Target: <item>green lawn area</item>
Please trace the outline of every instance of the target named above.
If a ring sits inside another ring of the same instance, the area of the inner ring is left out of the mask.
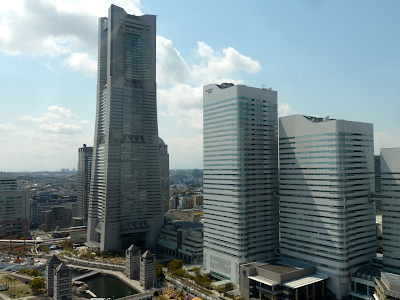
[[[12,293],[12,295],[15,295],[11,298],[15,298],[15,296],[18,296],[18,298],[25,297],[25,296],[34,295],[33,294],[29,285],[22,282],[18,280],[15,280],[15,282],[11,283],[9,279],[8,282],[6,278],[7,276],[8,275],[4,274],[0,274],[0,284],[4,285],[5,283],[9,284],[9,288],[8,291],[5,291],[1,293],[6,293],[9,297]],[[12,276],[8,276],[9,278]]]

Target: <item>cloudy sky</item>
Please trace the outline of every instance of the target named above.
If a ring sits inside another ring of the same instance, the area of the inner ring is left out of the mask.
[[[374,123],[375,152],[379,153],[379,148],[400,146],[400,26],[400,0],[377,1],[326,1],[322,0],[280,1],[257,0],[253,1],[220,0],[216,1],[158,0],[67,0],[15,0],[1,2],[0,13],[0,171],[32,171],[70,169],[77,168],[78,149],[82,144],[93,145],[95,115],[97,52],[97,18],[105,16],[111,3],[122,7],[130,14],[157,14],[157,67],[159,134],[169,146],[171,168],[202,168],[202,86],[209,83],[234,82],[256,87],[268,86],[278,91],[279,115],[302,114]]]

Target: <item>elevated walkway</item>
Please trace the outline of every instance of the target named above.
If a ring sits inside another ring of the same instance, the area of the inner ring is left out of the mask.
[[[98,271],[94,270],[95,271],[91,271],[91,272],[80,275],[73,278],[72,277],[72,281],[82,281],[82,280],[99,274],[102,272]]]

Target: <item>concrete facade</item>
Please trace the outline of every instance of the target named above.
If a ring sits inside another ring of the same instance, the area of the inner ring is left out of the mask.
[[[223,83],[222,85],[210,84],[203,87],[204,161],[203,183],[204,191],[204,247],[203,264],[207,271],[217,278],[231,280],[236,286],[239,282],[239,265],[245,263],[273,257],[278,243],[279,232],[278,225],[278,200],[273,196],[278,188],[277,106],[277,92],[269,89],[259,89],[250,87]]]
[[[375,281],[376,285],[375,286],[375,291],[374,298],[377,300],[395,300],[400,299],[400,277],[399,275],[386,272],[382,272],[381,274],[381,278],[376,278]]]
[[[72,274],[70,270],[65,263],[62,262],[54,271],[54,294],[53,296],[54,300],[71,300],[72,298]]]
[[[400,212],[400,148],[387,148],[385,149],[381,149],[381,186],[382,208],[382,240],[383,262],[383,270],[387,272],[394,273],[400,275],[400,254],[399,250],[400,244],[400,224],[399,220]]]
[[[126,275],[131,279],[135,279],[139,278],[140,272],[140,266],[141,250],[133,244],[126,250]]]
[[[326,295],[326,283],[328,276],[324,274],[316,272],[316,266],[285,258],[274,258],[274,259],[246,264],[240,266],[240,294],[245,300],[254,299],[292,300],[325,299]]]
[[[159,144],[157,118],[155,53],[156,33],[156,15],[133,16],[128,14],[121,8],[111,4],[108,13],[108,18],[100,18],[98,25],[99,39],[97,101],[95,134],[93,152],[92,174],[88,216],[88,242],[92,245],[97,244],[101,250],[126,250],[132,243],[141,248],[154,248],[156,239],[163,222],[163,217],[159,159]]]
[[[280,202],[281,250],[283,256],[316,265],[318,271],[328,275],[327,287],[339,299],[343,298],[350,289],[352,271],[369,262],[376,252],[376,239],[374,206],[371,197],[374,187],[374,171],[373,128],[372,124],[325,118],[308,117],[299,115],[280,118],[279,138],[280,148],[280,188],[279,192]]]
[[[156,282],[156,256],[149,251],[147,251],[141,256],[140,261],[140,282],[141,286],[147,289],[154,287],[154,283]]]

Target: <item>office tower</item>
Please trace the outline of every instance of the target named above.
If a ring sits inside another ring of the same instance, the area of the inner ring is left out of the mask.
[[[90,190],[90,184],[92,164],[93,147],[87,147],[84,143],[83,147],[79,148],[78,157],[77,187],[77,211],[78,217],[82,219],[83,224],[87,224],[88,217],[88,213]]]
[[[204,161],[203,181],[204,185],[204,248],[203,263],[206,269],[214,276],[231,280],[236,285],[239,281],[239,264],[273,257],[275,248],[278,247],[278,200],[273,196],[278,188],[277,110],[277,92],[269,89],[260,89],[228,83],[224,83],[220,85],[210,84],[203,87]]]
[[[316,265],[317,271],[328,275],[327,287],[340,300],[350,289],[350,275],[355,269],[368,262],[370,258],[375,256],[376,245],[375,218],[373,203],[370,197],[374,187],[373,124],[358,122],[295,115],[280,118],[279,127],[280,179],[279,187],[280,207],[281,255]]]
[[[382,216],[383,234],[382,238],[383,246],[383,265],[384,271],[393,273],[400,274],[400,254],[399,250],[400,246],[400,224],[399,220],[400,212],[400,148],[388,148],[384,149],[381,149],[381,182]]]
[[[157,117],[155,56],[156,16],[152,15],[135,16],[128,14],[121,8],[111,4],[108,13],[108,18],[100,18],[98,26],[99,35],[98,76],[96,118],[90,200],[88,216],[88,243],[99,246],[101,250],[125,250],[133,243],[142,249],[154,247],[159,230],[163,223],[159,161],[159,148]]]
[[[17,179],[10,173],[4,173],[0,172],[0,236],[6,237],[15,236],[29,236],[30,210],[30,189],[22,190],[18,190]]]
[[[167,212],[169,207],[169,156],[167,146],[161,138],[159,138],[159,156],[160,170],[161,186],[163,209],[164,212]]]

